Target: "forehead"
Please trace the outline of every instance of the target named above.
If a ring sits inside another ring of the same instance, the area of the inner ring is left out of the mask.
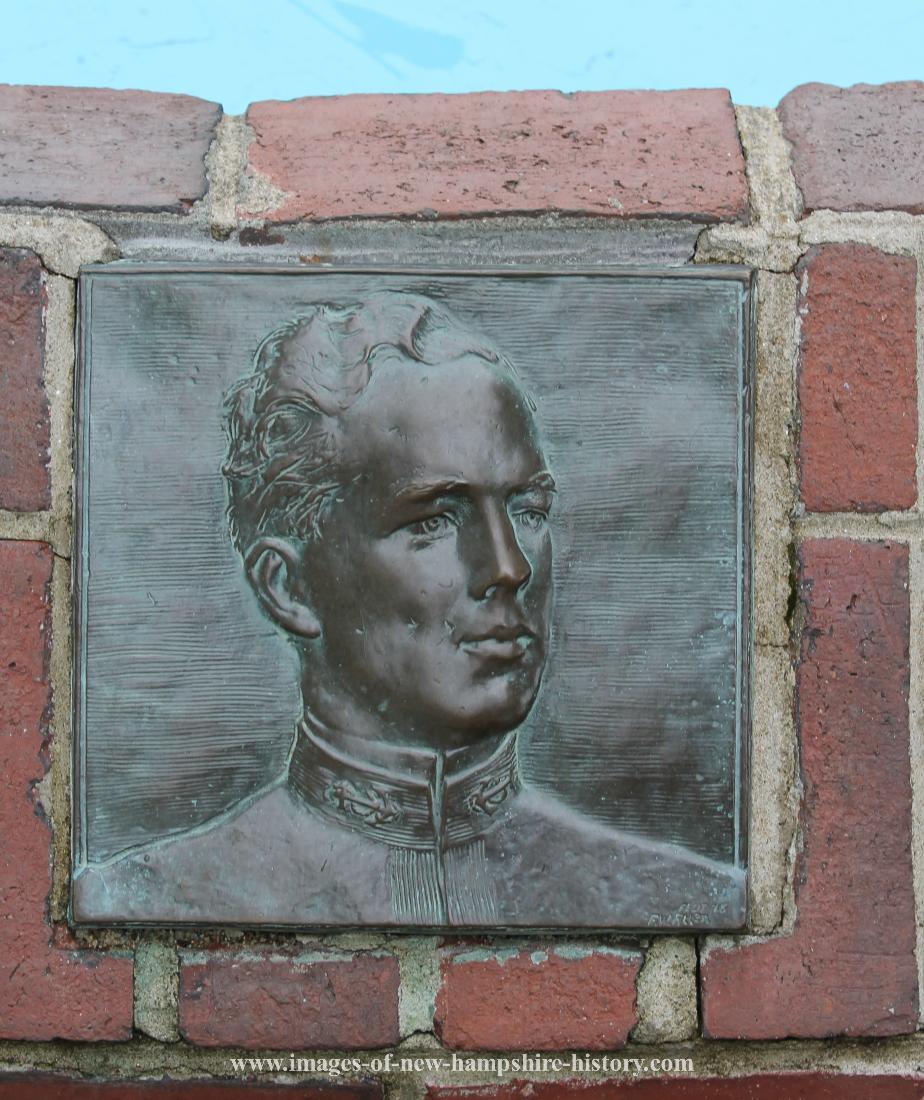
[[[545,468],[537,428],[527,397],[508,374],[472,355],[435,366],[395,359],[378,363],[364,394],[341,419],[341,455],[354,474],[385,488],[420,478],[453,478],[484,487],[513,487]]]

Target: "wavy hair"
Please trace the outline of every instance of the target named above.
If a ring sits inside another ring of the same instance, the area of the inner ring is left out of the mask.
[[[243,556],[256,540],[267,535],[306,539],[316,536],[325,513],[341,490],[337,422],[364,391],[383,352],[425,365],[435,365],[472,355],[515,375],[512,365],[486,340],[462,324],[441,304],[420,295],[394,291],[377,293],[360,302],[313,304],[263,338],[255,353],[252,371],[227,392],[224,409],[228,448],[222,471],[227,481],[229,530],[234,545]]]

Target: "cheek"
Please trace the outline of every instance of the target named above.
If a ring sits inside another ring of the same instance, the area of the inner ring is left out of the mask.
[[[531,587],[537,589],[549,589],[551,582],[552,556],[552,546],[550,534],[547,529],[536,534],[528,544],[523,547],[532,569],[532,580]]]
[[[462,589],[458,560],[451,539],[420,550],[387,548],[378,554],[367,575],[364,585],[369,604],[375,603],[385,620],[400,620],[416,623],[418,628],[443,628],[443,624]]]

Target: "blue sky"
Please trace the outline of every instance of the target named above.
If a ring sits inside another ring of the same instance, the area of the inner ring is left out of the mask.
[[[660,0],[656,3],[633,0],[428,0],[111,0],[45,0],[39,5],[6,0],[0,44],[0,80],[12,83],[89,85],[185,92],[222,102],[228,111],[241,112],[250,100],[364,92],[457,92],[489,89],[548,88],[564,89],[730,87],[737,102],[772,106],[794,85],[811,80],[840,84],[924,78],[924,0],[820,0]]]

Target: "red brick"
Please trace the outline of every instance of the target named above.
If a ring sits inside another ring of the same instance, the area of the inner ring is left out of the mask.
[[[609,1050],[625,1044],[629,1032],[637,1022],[635,984],[642,962],[641,953],[600,950],[576,952],[552,949],[495,954],[449,949],[441,959],[441,981],[436,1003],[435,1030],[445,1045],[457,1049],[500,1050]]]
[[[908,695],[909,675],[908,547],[882,543],[812,540],[802,545],[800,591],[806,613],[797,678],[797,715],[804,796],[801,811],[802,848],[795,867],[796,918],[792,934],[734,947],[713,948],[702,960],[701,971],[704,1030],[709,1037],[760,1039],[791,1037],[882,1036],[915,1032],[918,1014],[914,902],[912,881]]]
[[[232,1081],[170,1081],[92,1081],[41,1074],[0,1074],[0,1100],[111,1100],[133,1100],[235,1100],[284,1100],[288,1097],[294,1100],[381,1100],[383,1089],[375,1083],[343,1084],[326,1083],[315,1085],[295,1084],[291,1085],[254,1083],[252,1079]]]
[[[519,1081],[495,1087],[448,1088],[432,1087],[427,1090],[428,1100],[478,1100],[483,1097],[494,1100],[608,1100],[612,1095],[626,1096],[628,1100],[921,1100],[924,1077],[891,1075],[859,1076],[807,1073],[779,1073],[730,1078],[681,1079],[676,1077],[632,1081],[615,1079],[592,1083],[580,1080],[557,1082]]]
[[[110,1100],[137,1097],[142,1100],[206,1100],[282,1100],[288,1097],[298,1100],[381,1100],[383,1089],[371,1082],[358,1085],[303,1085],[255,1085],[252,1079],[232,1081],[170,1081],[92,1081],[53,1076],[49,1074],[0,1075],[0,1100]]]
[[[802,85],[783,98],[779,110],[784,132],[792,146],[793,169],[807,213],[821,208],[839,211],[894,210],[924,213],[924,83],[912,81],[877,85],[860,84],[847,88],[817,83]]]
[[[36,511],[50,507],[50,481],[48,469],[50,434],[48,406],[43,385],[45,287],[43,270],[37,257],[29,251],[0,249],[0,392],[3,396],[0,406],[0,507],[13,511]]]
[[[398,963],[394,957],[357,954],[354,958],[301,962],[296,958],[239,956],[231,953],[218,952],[184,961],[180,978],[180,1031],[188,1041],[204,1046],[235,1046],[251,1049],[278,1049],[293,1050],[314,1048],[369,1049],[398,1043]]]
[[[888,255],[866,247],[833,245],[813,250],[799,265],[802,326],[799,383],[801,426],[799,453],[802,498],[810,511],[852,510],[870,512],[911,507],[916,501],[915,455],[917,440],[917,413],[915,323],[916,262],[911,258]]]
[[[3,789],[0,799],[0,979],[0,1038],[39,1040],[58,1038],[77,1040],[130,1038],[132,1023],[132,961],[128,958],[88,951],[60,950],[53,944],[55,934],[47,919],[47,899],[50,889],[50,830],[36,798],[36,785],[46,776],[49,748],[47,722],[50,704],[48,661],[50,638],[49,589],[52,565],[51,549],[40,543],[0,541],[0,773]]]
[[[0,85],[0,203],[146,211],[185,211],[206,192],[207,184],[204,160],[221,114],[220,105],[182,95],[90,88],[43,87]]]
[[[255,103],[246,115],[257,136],[249,151],[249,167],[289,194],[269,216],[273,221],[380,216],[466,217],[485,214],[558,212],[623,217],[681,217],[706,222],[747,217],[748,193],[732,102],[724,89],[668,92],[600,92],[565,95],[553,91],[451,95],[363,95]]]

